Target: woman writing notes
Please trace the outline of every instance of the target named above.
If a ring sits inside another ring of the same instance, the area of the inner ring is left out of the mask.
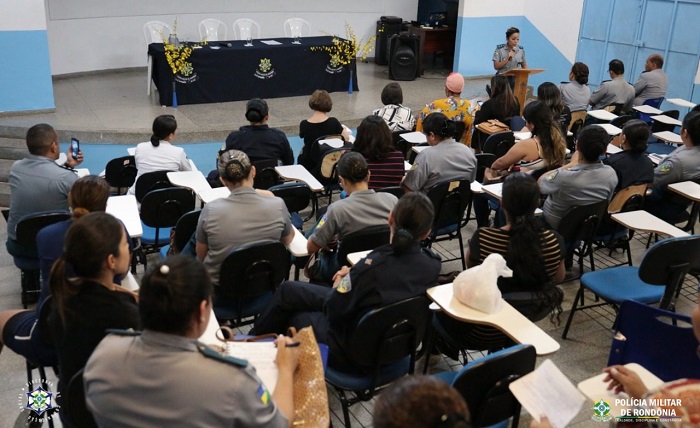
[[[506,43],[497,45],[496,49],[493,56],[494,69],[496,70],[496,74],[502,74],[519,67],[522,68],[527,68],[524,48],[518,44],[520,40],[520,33],[519,29],[515,27],[511,27],[506,32]]]

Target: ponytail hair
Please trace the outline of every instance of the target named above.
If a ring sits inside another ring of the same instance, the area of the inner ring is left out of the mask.
[[[153,123],[152,128],[153,133],[150,139],[151,143],[155,147],[159,147],[160,141],[165,139],[171,134],[175,132],[177,128],[177,123],[175,117],[172,115],[160,115],[154,119]]]
[[[74,183],[69,193],[68,201],[72,211],[72,218],[76,219],[95,211],[105,211],[108,198],[110,194],[110,187],[104,178],[93,175],[89,175],[80,178]]]
[[[391,244],[395,252],[400,254],[419,242],[424,235],[431,229],[433,223],[434,213],[434,209],[431,201],[425,194],[418,192],[411,192],[401,197],[399,201],[392,212],[393,220],[393,235]]]
[[[85,279],[92,279],[98,277],[104,268],[104,264],[109,255],[119,256],[121,241],[125,233],[124,227],[120,221],[111,215],[103,212],[93,212],[73,221],[66,234],[64,241],[64,248],[62,256],[55,262],[51,272],[49,283],[55,306],[59,314],[61,321],[65,323],[66,315],[66,307],[65,303],[67,298],[78,293]]]
[[[423,132],[427,135],[432,133],[442,140],[454,137],[456,133],[457,127],[456,122],[449,120],[443,113],[435,112],[428,115],[423,121]]]

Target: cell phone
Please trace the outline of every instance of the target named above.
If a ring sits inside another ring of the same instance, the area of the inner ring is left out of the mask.
[[[75,159],[77,159],[79,155],[80,148],[80,144],[79,140],[75,138],[71,138],[70,148],[72,157]]]

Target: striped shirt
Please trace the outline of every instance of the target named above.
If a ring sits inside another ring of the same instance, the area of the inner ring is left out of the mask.
[[[378,189],[393,186],[399,186],[405,174],[404,158],[402,152],[395,150],[388,153],[386,157],[379,161],[372,161],[366,158],[370,172],[369,189]]]
[[[485,227],[476,230],[469,243],[470,253],[470,261],[474,264],[481,264],[487,256],[493,253],[497,253],[503,255],[507,262],[508,245],[510,238],[510,231],[503,230],[495,228]],[[543,229],[540,233],[540,246],[544,262],[546,272],[550,278],[554,277],[562,259],[563,253],[563,239],[554,231]],[[499,288],[502,292],[521,291],[525,291],[507,278],[499,278]]]

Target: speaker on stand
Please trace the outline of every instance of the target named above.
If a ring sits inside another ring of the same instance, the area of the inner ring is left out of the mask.
[[[389,63],[390,45],[389,47],[390,37],[401,32],[402,26],[402,18],[393,16],[382,16],[377,23],[375,46],[375,63],[379,65],[386,65]]]
[[[420,40],[418,36],[407,33],[402,33],[390,37],[390,44],[389,75],[391,80],[406,81],[411,81],[418,77],[418,50],[420,47]]]

